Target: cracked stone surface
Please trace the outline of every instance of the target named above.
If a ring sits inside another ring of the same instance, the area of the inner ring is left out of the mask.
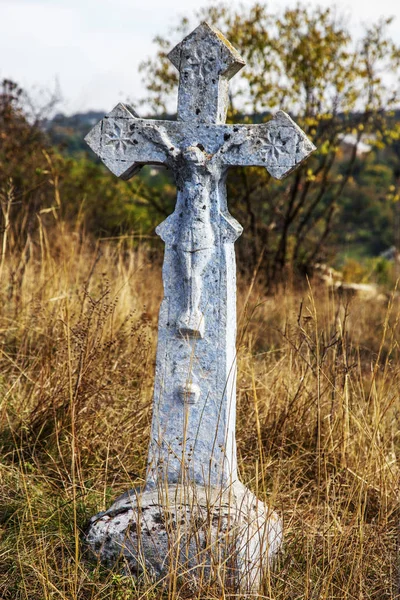
[[[237,498],[254,497],[238,481],[235,432],[236,414],[236,272],[234,242],[241,235],[242,227],[229,213],[226,194],[226,175],[231,166],[264,166],[273,177],[280,179],[294,170],[315,148],[302,131],[285,112],[279,111],[269,122],[258,125],[225,125],[229,79],[244,66],[244,60],[219,31],[203,22],[169,53],[169,58],[179,72],[178,121],[140,119],[132,108],[119,104],[95,126],[86,138],[88,144],[114,174],[125,179],[131,178],[144,164],[164,165],[171,170],[176,182],[177,198],[175,211],[155,230],[165,243],[163,272],[164,298],[160,308],[152,423],[145,491],[142,498],[150,516],[154,511],[149,506],[163,506],[164,498],[154,499],[160,489],[180,485],[184,481],[198,486],[198,496],[223,489],[230,490],[232,512],[237,516],[235,527],[244,549],[259,558],[247,564],[267,563],[279,544],[281,533],[272,540],[268,532],[281,530],[279,521],[263,507],[265,517],[253,518],[253,513],[237,511]],[[103,559],[119,554],[122,538],[127,540],[131,564],[135,566],[137,509],[131,506],[116,516],[109,512],[93,520],[87,539],[93,548],[101,538]],[[150,538],[143,543],[143,564],[161,577],[164,572],[151,548],[164,549],[166,535],[160,524],[153,523]],[[257,525],[265,534],[265,544],[253,544],[251,533]],[[191,510],[177,508],[182,526],[193,522]],[[210,527],[216,548],[220,543],[218,529]],[[195,563],[197,555],[189,542],[191,561]],[[241,554],[237,553],[237,565],[242,564]],[[225,516],[218,512],[224,524]]]

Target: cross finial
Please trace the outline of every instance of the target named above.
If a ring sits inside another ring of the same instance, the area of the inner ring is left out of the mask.
[[[228,94],[229,80],[246,64],[240,55],[225,37],[218,30],[204,21],[170,52],[168,57],[179,72],[178,109],[178,121],[195,121],[211,123],[225,123],[228,104]]]

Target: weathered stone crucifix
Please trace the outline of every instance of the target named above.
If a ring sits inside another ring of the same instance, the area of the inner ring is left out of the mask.
[[[257,125],[225,125],[229,81],[246,63],[219,31],[203,22],[169,53],[169,58],[179,72],[178,121],[140,119],[131,108],[119,103],[86,137],[88,144],[114,174],[128,180],[145,164],[165,165],[172,171],[177,187],[176,209],[156,230],[165,243],[165,257],[163,269],[164,295],[160,311],[153,414],[146,487],[148,493],[161,485],[178,486],[190,481],[205,489],[238,486],[235,437],[236,371],[236,284],[234,244],[243,229],[228,211],[226,195],[226,175],[231,166],[264,166],[273,177],[280,179],[289,173],[314,150],[314,146],[288,115],[280,111],[268,123]],[[130,503],[125,496],[93,523],[90,539],[99,541],[101,526]]]

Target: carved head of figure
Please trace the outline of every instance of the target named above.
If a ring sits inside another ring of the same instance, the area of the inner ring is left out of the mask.
[[[204,149],[198,146],[189,146],[183,150],[182,155],[184,159],[197,166],[203,166],[208,162],[209,158],[208,154],[204,150]]]

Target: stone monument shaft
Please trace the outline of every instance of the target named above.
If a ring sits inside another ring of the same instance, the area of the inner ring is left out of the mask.
[[[244,61],[222,34],[207,23],[203,23],[170,52],[169,58],[179,72],[178,119],[174,121],[140,119],[131,108],[120,104],[87,135],[87,142],[113,173],[127,180],[145,164],[161,164],[171,168],[177,187],[176,209],[156,230],[165,243],[165,257],[163,269],[164,297],[160,310],[152,427],[146,483],[150,488],[160,481],[170,484],[183,483],[186,478],[200,485],[225,485],[237,479],[235,428],[236,404],[236,275],[234,243],[242,231],[241,225],[229,214],[226,196],[226,174],[231,166],[265,166],[271,175],[279,179],[288,174],[314,150],[314,146],[288,115],[280,110],[271,121],[260,125],[225,125],[229,79],[244,66]]]

